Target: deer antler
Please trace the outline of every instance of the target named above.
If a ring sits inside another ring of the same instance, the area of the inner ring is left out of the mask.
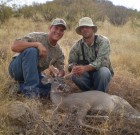
[[[49,67],[50,71],[52,72],[55,77],[59,74],[59,70],[55,67],[52,65],[50,66]]]
[[[52,65],[57,61],[55,59],[53,59],[50,61],[50,64],[49,64],[50,75],[55,77],[58,76],[59,73],[59,70],[57,68]],[[51,74],[51,73],[53,73]],[[52,74],[54,74],[52,75]]]
[[[52,59],[49,65],[49,69],[55,77],[58,76],[59,72],[59,70],[55,67],[52,65],[56,62],[54,61],[56,60]],[[73,74],[72,72],[70,73],[65,75],[64,78],[67,78],[65,79],[70,78],[71,78]]]
[[[68,79],[72,77],[73,73],[72,72],[70,73],[65,75],[64,78]]]

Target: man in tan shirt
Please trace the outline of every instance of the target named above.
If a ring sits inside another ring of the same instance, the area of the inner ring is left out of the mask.
[[[9,66],[9,72],[12,78],[14,78],[19,84],[19,92],[23,93],[27,97],[31,98],[43,96],[47,96],[50,89],[50,85],[49,84],[45,86],[41,83],[41,72],[49,67],[51,61],[53,61],[53,65],[59,69],[59,71],[58,75],[60,76],[64,76],[65,72],[64,71],[64,55],[60,47],[57,42],[62,38],[66,29],[66,23],[63,19],[57,18],[58,19],[54,19],[49,28],[49,32],[48,33],[38,32],[34,32],[27,35],[21,38],[18,38],[11,47],[12,51],[17,53],[13,58]]]

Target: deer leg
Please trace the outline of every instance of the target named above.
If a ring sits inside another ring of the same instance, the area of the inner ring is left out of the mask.
[[[101,119],[99,118],[104,119],[106,120],[107,119],[108,121],[109,117],[110,116],[99,116],[101,115],[94,116],[86,115],[86,117],[91,118],[96,118],[99,119],[97,118]]]
[[[95,130],[102,131],[104,132],[108,130],[106,129],[102,129],[94,127],[91,126],[84,123],[83,122],[84,117],[85,118],[87,113],[89,109],[89,108],[82,107],[85,109],[80,110],[82,109],[78,110],[78,122],[80,125],[81,126]]]

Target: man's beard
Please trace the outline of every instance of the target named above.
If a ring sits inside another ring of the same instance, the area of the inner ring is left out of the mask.
[[[92,35],[88,35],[90,36],[83,36],[84,39],[88,39],[92,37]]]

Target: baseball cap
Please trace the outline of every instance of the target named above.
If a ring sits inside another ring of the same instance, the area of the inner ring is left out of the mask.
[[[53,20],[51,24],[51,26],[62,25],[66,28],[64,29],[67,29],[67,25],[65,21],[64,20],[60,18],[57,18]]]

